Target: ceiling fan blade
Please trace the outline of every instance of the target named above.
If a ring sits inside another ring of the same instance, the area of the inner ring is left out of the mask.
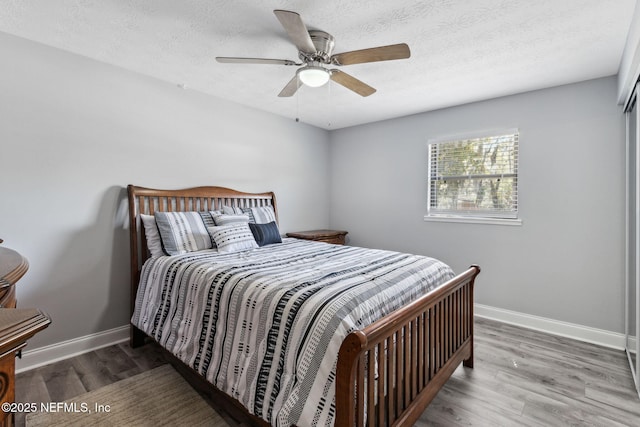
[[[376,89],[355,78],[352,76],[339,70],[331,70],[331,80],[355,92],[364,97],[371,95],[376,92]]]
[[[315,53],[316,49],[312,41],[307,28],[306,27],[299,14],[295,12],[283,10],[274,10],[274,13],[299,51],[309,54]]]
[[[293,96],[302,84],[298,78],[297,74],[287,84],[278,95],[278,97],[289,97]]]
[[[347,65],[372,62],[401,59],[405,59],[410,57],[410,49],[406,43],[378,47],[359,50],[341,53],[332,56],[331,59],[333,64],[338,65]]]
[[[221,63],[232,63],[255,64],[264,64],[287,65],[303,65],[300,63],[296,63],[295,61],[287,60],[276,59],[256,58],[227,57],[216,57],[216,60]]]

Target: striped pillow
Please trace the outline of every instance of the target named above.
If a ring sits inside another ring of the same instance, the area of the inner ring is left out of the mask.
[[[208,227],[208,230],[216,244],[219,252],[225,252],[227,253],[248,250],[258,248],[258,246],[248,225],[249,224],[245,222],[221,226]]]
[[[155,216],[165,252],[170,255],[177,255],[207,249],[211,249],[213,245],[211,238],[207,230],[207,225],[211,225],[213,222],[209,212],[156,212]]]
[[[242,208],[242,212],[247,215],[249,215],[250,220],[249,221],[250,223],[265,224],[276,221],[275,213],[272,206],[264,206],[260,207]]]
[[[282,243],[282,241],[279,230],[275,221],[265,224],[259,224],[249,223],[249,227],[255,239],[257,244],[261,247],[268,244],[277,243]]]
[[[232,207],[224,205],[223,207],[222,205],[222,213],[225,214],[230,215],[243,214],[243,209],[239,207],[235,206]]]
[[[235,223],[248,223],[250,219],[248,215],[241,214],[237,215],[218,214],[216,215],[212,215],[214,223],[218,226],[227,225]]]

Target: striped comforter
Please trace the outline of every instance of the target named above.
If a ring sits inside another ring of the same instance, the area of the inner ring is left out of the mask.
[[[448,266],[432,258],[387,251],[335,245],[284,238],[283,243],[237,253],[223,254],[213,249],[182,255],[153,258],[147,261],[143,267],[132,323],[149,335],[220,389],[238,400],[252,413],[264,419],[274,426],[301,426],[333,425],[336,362],[340,344],[349,332],[367,325],[455,276]]]

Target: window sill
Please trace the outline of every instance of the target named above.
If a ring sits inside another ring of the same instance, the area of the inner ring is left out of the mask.
[[[458,223],[481,224],[497,225],[518,226],[522,226],[522,219],[489,218],[480,218],[459,216],[433,215],[424,215],[424,221],[431,222],[449,222]]]

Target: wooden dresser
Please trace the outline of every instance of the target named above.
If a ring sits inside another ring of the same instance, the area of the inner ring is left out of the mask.
[[[321,229],[323,230],[314,230],[297,232],[287,233],[287,237],[309,240],[317,241],[335,244],[344,245],[345,243],[345,236],[349,233],[346,231]]]
[[[28,263],[26,259],[16,251],[6,248],[0,247],[0,308],[16,308],[16,302],[15,283],[28,271]]]
[[[15,402],[15,361],[16,353],[22,349],[30,338],[40,331],[46,328],[51,322],[50,316],[37,309],[16,309],[16,301],[15,284],[26,272],[28,268],[28,261],[15,251],[5,248],[0,248],[0,394],[0,405]],[[11,426],[15,423],[13,412],[6,412],[0,409],[0,427]]]

